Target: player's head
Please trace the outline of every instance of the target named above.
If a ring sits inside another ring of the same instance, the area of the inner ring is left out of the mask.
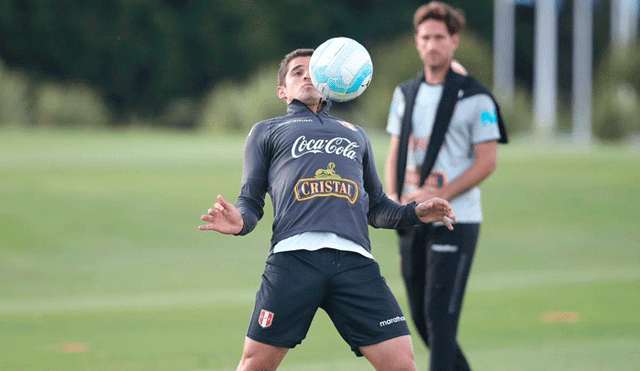
[[[283,59],[280,64],[278,75],[278,86],[284,86],[285,82],[285,78],[288,71],[290,62],[295,58],[300,57],[311,57],[315,49],[297,49],[285,55]]]
[[[316,107],[323,101],[322,97],[312,84],[309,71],[309,63],[314,50],[312,49],[298,49],[286,55],[281,62],[278,77],[278,81],[277,94],[279,98],[285,101],[289,104],[295,99],[305,104],[311,108]]]
[[[453,58],[454,51],[457,49],[459,42],[459,31],[464,28],[466,22],[461,12],[452,8],[448,5],[440,2],[431,2],[418,8],[414,14],[415,41],[418,52],[426,67],[436,69],[448,68]]]

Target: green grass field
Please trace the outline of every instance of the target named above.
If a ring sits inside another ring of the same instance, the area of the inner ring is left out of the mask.
[[[7,371],[42,370],[173,370],[234,370],[240,357],[247,323],[268,250],[271,219],[270,208],[254,233],[241,238],[198,231],[199,219],[220,192],[232,201],[238,195],[244,137],[221,137],[141,133],[49,132],[0,131],[0,369]],[[475,370],[589,370],[640,370],[640,149],[598,146],[590,151],[517,142],[501,147],[498,171],[482,185],[485,219],[461,319],[459,339]],[[324,313],[320,311],[306,340],[285,357],[281,370],[371,370],[367,361],[352,354]],[[389,283],[405,309],[406,299],[400,279],[394,232],[372,229],[373,250]],[[372,135],[380,173],[388,145],[385,135]],[[427,370],[428,352],[417,337],[413,340],[419,369]]]

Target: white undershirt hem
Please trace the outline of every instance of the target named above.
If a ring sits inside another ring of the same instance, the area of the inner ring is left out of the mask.
[[[276,243],[273,249],[273,253],[300,250],[314,251],[324,248],[330,248],[345,251],[349,251],[357,253],[371,259],[375,260],[372,254],[359,244],[329,232],[305,232],[287,238]]]

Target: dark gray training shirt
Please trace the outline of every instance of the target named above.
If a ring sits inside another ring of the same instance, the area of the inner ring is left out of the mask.
[[[358,244],[370,252],[371,248],[368,232],[368,225],[378,228],[397,228],[421,223],[414,212],[415,204],[399,205],[386,197],[375,166],[374,157],[368,136],[362,128],[327,114],[330,102],[316,115],[305,105],[295,99],[288,107],[287,115],[260,122],[253,126],[246,140],[241,192],[236,204],[244,220],[244,228],[238,235],[244,235],[254,229],[263,212],[265,194],[270,193],[274,209],[273,231],[271,247],[286,238],[308,232],[329,232]]]

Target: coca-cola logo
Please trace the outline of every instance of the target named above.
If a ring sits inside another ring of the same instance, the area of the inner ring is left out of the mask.
[[[292,149],[292,158],[298,158],[309,153],[323,153],[339,155],[356,161],[357,154],[355,149],[359,148],[358,144],[343,137],[337,137],[330,139],[308,139],[303,135],[295,140]]]

